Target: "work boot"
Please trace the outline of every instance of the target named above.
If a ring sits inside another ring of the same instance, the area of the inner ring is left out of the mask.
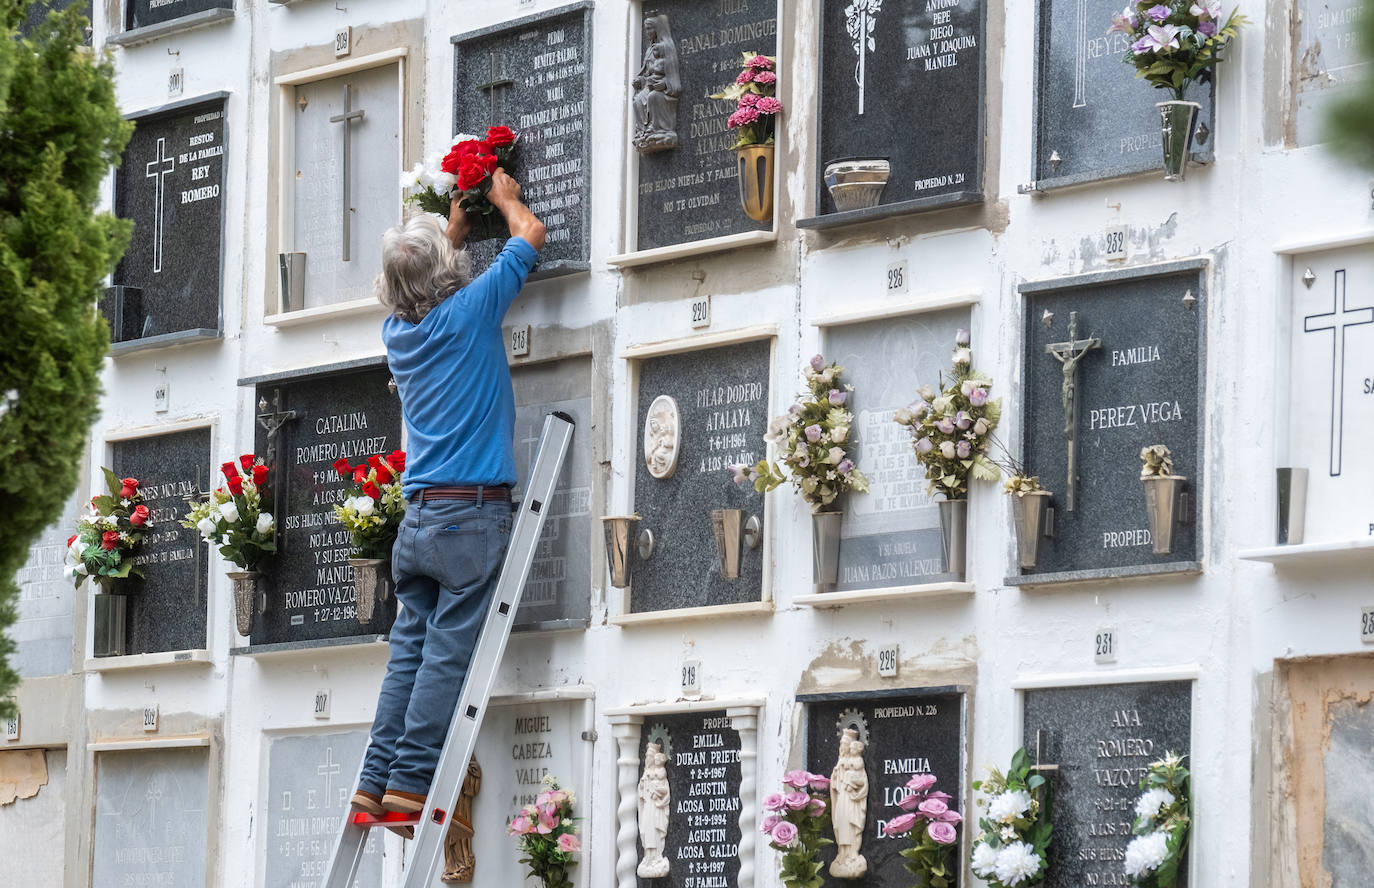
[[[415,815],[421,813],[426,803],[426,795],[388,789],[382,800],[382,806],[385,810]],[[449,818],[450,829],[466,837],[472,837],[474,833],[470,821],[450,811]],[[409,838],[413,838],[413,828],[407,826],[393,829],[402,835],[401,829],[410,830]]]
[[[351,800],[351,805],[359,811],[375,816],[380,816],[383,812],[382,799],[375,794],[364,790],[356,790]]]

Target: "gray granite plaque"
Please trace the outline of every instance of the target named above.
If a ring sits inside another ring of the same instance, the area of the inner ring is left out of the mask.
[[[1040,738],[1040,763],[1060,766],[1051,777],[1054,836],[1049,851],[1045,888],[1126,884],[1123,868],[1125,849],[1130,840],[1139,785],[1150,764],[1170,752],[1186,756],[1191,750],[1192,682],[1180,681],[1029,690],[1024,693],[1024,745],[1033,758]]]
[[[710,517],[713,509],[738,509],[764,520],[764,498],[750,487],[733,483],[730,464],[754,464],[766,454],[763,438],[768,424],[771,339],[758,341],[646,359],[639,366],[638,408],[634,428],[635,488],[634,510],[642,517],[632,533],[648,528],[656,540],[651,558],[634,563],[631,592],[631,612],[651,611],[759,601],[762,593],[763,547],[741,550],[739,577],[723,579]],[[663,446],[675,450],[676,468],[670,478],[655,478],[644,461],[642,431],[650,404],[662,394],[675,399],[680,420],[676,437],[664,434]]]
[[[984,36],[985,6],[982,0],[888,0],[884,3],[826,0],[822,3],[821,114],[818,189],[821,213],[836,211],[823,180],[826,163],[852,157],[889,159],[891,173],[881,198],[882,204],[910,204],[910,209],[933,209],[981,200],[983,152]],[[914,111],[922,121],[914,133],[908,120]],[[870,40],[850,36],[861,29]]]
[[[1374,847],[1369,840],[1370,824],[1374,824],[1374,797],[1368,790],[1374,771],[1370,750],[1374,748],[1374,706],[1348,698],[1328,705],[1330,731],[1324,760],[1325,794],[1325,813],[1322,833],[1323,841],[1322,866],[1330,875],[1329,888],[1357,888],[1367,883],[1374,868]]]
[[[1371,14],[1361,0],[1299,0],[1295,18],[1300,29],[1293,73],[1296,108],[1296,131],[1298,145],[1316,144],[1324,140],[1327,113],[1334,98],[1350,94],[1351,86],[1370,76],[1369,55],[1358,47],[1361,14]]]
[[[254,401],[265,397],[270,404],[279,391],[283,411],[295,411],[296,417],[286,422],[279,436],[270,480],[278,525],[277,554],[264,566],[268,574],[268,609],[255,623],[252,636],[253,645],[386,633],[395,615],[395,597],[389,595],[366,625],[358,620],[352,569],[347,560],[353,553],[348,531],[340,525],[333,511],[353,482],[339,477],[332,464],[343,456],[354,466],[364,462],[368,456],[401,449],[401,400],[387,388],[391,377],[385,366],[258,384]],[[265,429],[258,424],[255,453],[265,458],[269,445]]]
[[[589,104],[592,45],[591,2],[584,2],[547,14],[527,17],[492,28],[454,37],[454,131],[482,136],[490,125],[510,126],[520,137],[510,173],[522,184],[522,198],[547,227],[547,237],[533,275],[552,275],[588,269],[589,247],[591,141]],[[469,244],[475,272],[484,269],[501,249],[502,239]]]
[[[677,144],[671,149],[638,155],[637,250],[645,250],[768,228],[767,224],[751,221],[740,207],[733,132],[725,124],[736,103],[708,98],[733,82],[740,71],[743,51],[776,56],[777,0],[707,3],[696,0],[664,0],[635,5],[637,25],[647,15],[667,16],[667,31],[674,45],[681,92],[676,108]],[[633,70],[652,51],[641,32],[631,44],[637,51]]]
[[[127,651],[131,654],[206,648],[207,644],[207,594],[210,561],[223,565],[216,552],[208,548],[195,529],[182,527],[180,522],[189,508],[187,498],[216,484],[211,469],[211,432],[207,427],[145,438],[114,441],[112,469],[119,478],[137,477],[154,526],[136,559],[146,577],[128,582],[127,629]]]
[[[1055,537],[1041,540],[1039,563],[1033,573],[1144,568],[1199,560],[1198,530],[1204,481],[1203,428],[1204,335],[1208,303],[1201,262],[1179,262],[1165,266],[1023,285],[1025,323],[1023,453],[1026,466],[1054,495]],[[1164,443],[1173,453],[1174,472],[1186,478],[1187,507],[1175,529],[1171,554],[1153,555],[1139,453],[1142,447]],[[1046,349],[1070,341],[1069,323],[1077,313],[1077,341],[1098,340],[1074,364],[1071,390],[1066,394],[1066,365]],[[1077,463],[1074,510],[1068,510],[1067,481],[1071,438]]]
[[[844,381],[856,387],[849,401],[856,420],[853,427],[855,463],[869,480],[870,493],[850,495],[844,504],[838,590],[868,589],[919,584],[949,578],[944,572],[938,511],[914,454],[910,433],[892,420],[896,409],[912,403],[921,384],[934,383],[942,370],[948,371],[957,329],[969,327],[969,309],[957,309],[829,328],[825,337],[825,357],[845,367]]]
[[[80,486],[64,506],[57,521],[45,529],[29,548],[28,558],[14,578],[19,591],[16,621],[6,633],[17,645],[10,662],[22,678],[68,673],[72,668],[74,583],[64,572],[68,538],[75,532],[79,511],[85,502],[84,488]]]
[[[902,888],[912,881],[898,852],[909,846],[908,838],[893,839],[882,834],[886,823],[903,812],[897,806],[909,793],[904,784],[915,774],[930,774],[938,778],[934,788],[952,795],[948,805],[962,814],[965,735],[964,696],[960,691],[942,688],[897,691],[873,695],[855,694],[803,696],[797,699],[806,705],[806,769],[830,777],[838,759],[840,738],[848,727],[854,729],[865,746],[864,757],[868,782],[867,815],[860,852],[868,863],[865,878],[845,881],[845,885]],[[833,847],[822,853],[827,866],[835,858]]]
[[[1122,61],[1131,41],[1122,33],[1105,33],[1123,5],[1119,0],[1044,0],[1038,6],[1035,178],[1042,189],[1163,168],[1159,114],[1154,103],[1174,99],[1172,92],[1153,88],[1148,82],[1135,78],[1135,68]],[[1210,84],[1194,84],[1185,98],[1202,104],[1193,156],[1209,160],[1212,154],[1213,92]]]
[[[125,10],[125,30],[130,30],[182,18],[197,13],[215,9],[234,9],[234,0],[127,0]]]
[[[586,627],[590,612],[592,455],[591,388],[592,367],[590,358],[578,358],[511,369],[516,401],[515,451],[519,482],[514,495],[521,499],[547,415],[558,410],[573,417],[576,427],[560,478],[556,486],[517,614],[515,629]]]
[[[273,737],[269,748],[268,787],[266,810],[266,858],[264,887],[269,888],[292,888],[318,884],[325,872],[354,788],[352,784],[368,741],[367,730],[339,733],[315,733]],[[360,888],[382,883],[382,834],[372,829],[353,885]]]
[[[133,885],[197,886],[205,884],[208,834],[208,750],[204,748],[175,748],[154,750],[99,753],[96,758],[96,806],[93,845],[92,888],[122,888]]]
[[[137,125],[115,177],[115,209],[118,216],[133,220],[133,237],[113,276],[101,307],[111,325],[111,339],[115,344],[177,334],[181,337],[213,337],[220,330],[225,151],[227,98],[222,94],[130,116]]]
[[[38,0],[25,8],[23,20],[19,23],[19,32],[21,36],[31,37],[39,25],[46,20],[49,14],[54,11],[63,10],[77,6],[86,20],[88,31],[92,22],[93,4],[90,0],[45,0]]]

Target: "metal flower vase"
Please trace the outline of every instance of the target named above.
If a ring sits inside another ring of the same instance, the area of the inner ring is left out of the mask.
[[[1174,100],[1156,103],[1160,113],[1165,179],[1169,181],[1182,181],[1185,177],[1185,172],[1194,137],[1201,105],[1195,102]]]
[[[379,603],[386,600],[389,593],[389,570],[383,568],[389,563],[387,559],[369,558],[351,558],[347,561],[353,569],[353,573],[357,612],[359,622],[365,624],[371,621]]]
[[[606,550],[611,576],[611,586],[624,589],[630,585],[633,550],[631,544],[631,532],[634,524],[641,519],[637,514],[627,516],[606,516],[602,517],[606,538]]]
[[[1157,476],[1142,478],[1145,489],[1148,522],[1153,544],[1153,554],[1166,555],[1172,553],[1174,531],[1178,523],[1179,513],[1178,504],[1186,478],[1178,475]]]
[[[1036,568],[1038,561],[1038,551],[1041,538],[1050,535],[1050,505],[1052,493],[1046,490],[1037,490],[1021,494],[1012,494],[1011,499],[1020,568],[1027,570]]]
[[[1300,544],[1303,540],[1305,529],[1305,517],[1308,481],[1308,469],[1302,468],[1281,467],[1276,469],[1278,501],[1277,545]]]
[[[828,592],[833,590],[838,580],[840,534],[843,512],[839,510],[812,512],[813,550],[813,581],[817,592]]]
[[[232,582],[236,627],[239,634],[247,637],[251,633],[258,604],[258,589],[259,571],[230,571],[226,573]]]
[[[752,220],[759,222],[770,222],[773,216],[774,144],[755,144],[736,149],[739,187],[741,204],[746,215]]]
[[[945,572],[956,576],[962,582],[966,572],[966,554],[967,498],[956,500],[943,500],[938,502]]]
[[[716,544],[722,579],[733,580],[739,577],[741,558],[741,535],[743,519],[743,511],[739,509],[716,509],[711,512],[713,533]]]
[[[94,595],[94,637],[93,652],[96,657],[124,656],[127,652],[127,596],[116,592],[100,591]]]

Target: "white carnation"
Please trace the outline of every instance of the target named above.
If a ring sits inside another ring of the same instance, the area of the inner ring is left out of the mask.
[[[971,867],[975,875],[985,878],[991,875],[995,868],[998,855],[997,850],[985,843],[980,843],[975,846],[971,861]]]
[[[1162,864],[1168,852],[1167,845],[1167,834],[1162,831],[1157,831],[1134,838],[1128,845],[1125,853],[1124,866],[1127,876],[1138,877],[1152,872]]]
[[[369,517],[375,512],[375,503],[369,496],[360,496],[355,499],[353,504],[356,512],[362,517]]]
[[[997,880],[1010,888],[1034,876],[1039,870],[1041,861],[1031,845],[1024,842],[1017,842],[1003,847],[998,853],[994,871]]]
[[[232,523],[239,521],[239,515],[237,505],[231,500],[218,505],[218,510],[225,521]]]
[[[448,195],[456,185],[456,175],[441,171],[434,174],[432,184],[433,189],[440,194]]]
[[[1032,800],[1029,793],[1023,790],[1004,792],[990,800],[988,807],[988,811],[990,818],[997,822],[1008,823],[1020,817],[1028,811]]]
[[[270,513],[262,512],[259,516],[257,521],[256,528],[257,533],[262,534],[267,534],[273,529],[274,521],[273,517]]]
[[[1135,806],[1136,817],[1149,818],[1155,818],[1162,808],[1173,804],[1176,800],[1175,796],[1166,789],[1158,788],[1153,788],[1142,793]]]
[[[197,522],[197,527],[204,537],[210,539],[214,537],[216,530],[216,524],[210,517],[204,517]]]

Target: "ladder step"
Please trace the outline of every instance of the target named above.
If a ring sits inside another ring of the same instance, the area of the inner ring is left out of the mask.
[[[350,820],[353,824],[364,828],[398,826],[396,825],[417,825],[420,821],[420,813],[409,814],[402,812],[392,812],[388,811],[380,815],[375,815],[364,812],[356,812],[351,815]]]

